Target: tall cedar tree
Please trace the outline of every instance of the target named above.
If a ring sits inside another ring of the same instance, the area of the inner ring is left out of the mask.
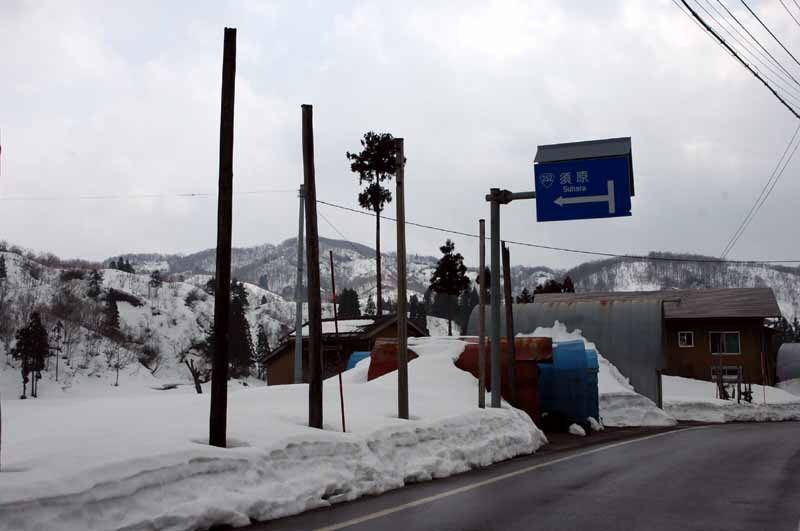
[[[7,272],[6,268],[5,257],[1,255],[0,256],[0,281],[5,280],[7,277]]]
[[[338,306],[337,310],[339,318],[346,319],[356,318],[361,316],[360,302],[356,291],[351,288],[344,288],[337,296],[337,300]]]
[[[255,360],[255,351],[250,333],[249,324],[246,318],[246,311],[248,304],[246,290],[243,284],[234,279],[231,283],[231,293],[232,297],[230,309],[229,324],[229,351],[230,355],[229,364],[229,377],[236,378],[247,376]],[[204,345],[205,356],[208,361],[213,360],[216,341],[216,334],[213,324]]]
[[[97,300],[100,296],[102,292],[103,278],[103,273],[97,269],[93,269],[89,276],[89,286],[87,294],[91,299]]]
[[[466,273],[467,269],[463,262],[463,256],[459,253],[454,253],[455,247],[453,243],[449,238],[440,249],[443,255],[440,259],[435,270],[432,275],[430,286],[432,290],[438,294],[444,294],[448,296],[449,308],[448,317],[448,335],[452,336],[453,300],[470,287],[470,280]]]
[[[44,362],[49,352],[49,347],[47,331],[42,323],[38,312],[33,312],[27,325],[17,330],[15,347],[12,351],[12,357],[21,362],[21,374],[23,382],[23,392],[20,398],[26,399],[27,383],[31,381],[31,397],[37,397],[37,382],[44,367]]]
[[[157,290],[160,288],[163,282],[160,271],[155,269],[150,276],[149,286]]]
[[[259,324],[257,330],[256,359],[258,367],[258,379],[266,379],[266,362],[267,358],[271,352],[268,342],[268,337],[264,329],[263,325]]]
[[[397,151],[394,137],[388,133],[377,133],[370,131],[365,134],[361,141],[362,150],[359,154],[346,152],[347,159],[351,161],[351,171],[359,174],[359,185],[366,185],[359,195],[358,199],[361,207],[376,213],[376,252],[377,314],[379,318],[383,313],[380,235],[380,217],[385,205],[391,202],[392,196],[390,190],[382,186],[383,182],[394,176],[398,170]]]
[[[563,283],[553,279],[548,280],[544,285],[537,285],[534,291],[534,294],[543,293],[574,293],[575,289],[572,279],[567,275],[564,279]]]

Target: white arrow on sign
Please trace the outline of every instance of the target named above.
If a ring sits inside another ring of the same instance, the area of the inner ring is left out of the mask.
[[[553,202],[562,207],[565,205],[603,202],[607,202],[610,215],[615,213],[614,180],[607,180],[608,193],[605,195],[583,196],[571,197],[564,197],[560,196]]]

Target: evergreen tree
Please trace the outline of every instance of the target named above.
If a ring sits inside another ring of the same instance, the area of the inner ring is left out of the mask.
[[[160,270],[155,270],[151,272],[150,277],[149,286],[157,290],[162,286],[163,282]]]
[[[244,284],[233,279],[231,289],[232,296],[230,322],[230,360],[231,376],[235,378],[247,376],[255,360],[255,352],[246,315],[246,310],[249,305],[247,298],[247,293]]]
[[[372,296],[370,296],[365,306],[364,313],[365,316],[369,316],[374,317],[376,314],[376,309],[375,302]]]
[[[491,274],[489,267],[485,267],[484,274],[486,286],[485,287],[485,298],[487,305],[490,300]],[[476,277],[476,284],[480,285],[480,276],[479,273]]]
[[[262,295],[260,302],[261,305],[264,305],[268,303],[267,299],[265,295]]]
[[[205,284],[203,288],[207,293],[211,295],[215,295],[216,283],[216,279],[215,277],[211,277]]]
[[[103,278],[103,273],[97,269],[93,269],[90,273],[88,282],[89,286],[87,294],[91,299],[97,300],[100,296],[102,292]]]
[[[109,264],[109,268],[112,269],[118,269],[118,266],[116,260],[112,259]]]
[[[122,263],[122,259],[120,256],[120,269],[121,269],[126,272],[133,274],[135,273],[135,271],[133,267],[127,259],[125,261],[123,265]]]
[[[111,291],[107,298],[104,314],[103,325],[107,335],[111,336],[112,338],[118,336],[120,329],[120,317],[116,297]]]
[[[528,304],[534,302],[534,297],[525,286],[520,294],[516,298],[516,302],[519,304]]]
[[[268,342],[268,337],[264,329],[263,325],[259,324],[257,330],[256,359],[258,367],[258,379],[265,379],[266,375],[266,362],[267,358],[271,352]]]
[[[383,312],[380,234],[380,215],[386,204],[390,203],[392,199],[391,191],[381,184],[395,175],[399,167],[395,139],[390,133],[379,134],[371,131],[366,133],[360,142],[363,149],[360,153],[346,153],[347,159],[351,161],[351,171],[359,174],[359,185],[366,185],[359,195],[359,203],[361,207],[376,213],[376,270],[377,290],[376,294],[378,302],[377,313],[379,317]]]
[[[433,291],[438,294],[445,294],[448,298],[448,335],[452,336],[453,300],[470,287],[470,278],[466,275],[467,269],[463,262],[463,256],[459,253],[454,252],[455,248],[454,243],[449,239],[447,239],[444,246],[440,247],[442,254],[436,268],[431,277],[430,286]]]
[[[562,292],[565,293],[573,293],[575,292],[575,288],[572,280],[570,276],[566,276],[564,279],[562,286]]]
[[[338,317],[344,319],[356,318],[361,316],[360,302],[356,291],[351,288],[345,288],[337,295],[337,306]]]
[[[23,391],[21,398],[26,398],[27,384],[31,382],[31,397],[37,397],[37,382],[44,367],[44,362],[49,353],[49,345],[47,333],[38,312],[32,312],[28,324],[17,331],[15,347],[12,351],[12,357],[21,362],[21,374],[23,382]]]
[[[7,272],[5,258],[3,255],[0,255],[0,281],[4,281],[7,277]]]

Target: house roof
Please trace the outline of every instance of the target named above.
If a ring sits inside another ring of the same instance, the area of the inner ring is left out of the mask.
[[[781,313],[772,288],[719,288],[717,289],[691,289],[629,292],[596,292],[553,294],[535,294],[535,303],[565,302],[629,302],[657,300],[663,302],[664,319],[717,318],[756,318],[779,317]]]

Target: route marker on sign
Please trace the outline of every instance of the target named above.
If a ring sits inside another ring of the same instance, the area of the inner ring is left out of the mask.
[[[630,216],[631,206],[630,198],[633,194],[633,177],[630,138],[613,139],[539,146],[535,160],[535,183],[538,221],[552,221]]]

